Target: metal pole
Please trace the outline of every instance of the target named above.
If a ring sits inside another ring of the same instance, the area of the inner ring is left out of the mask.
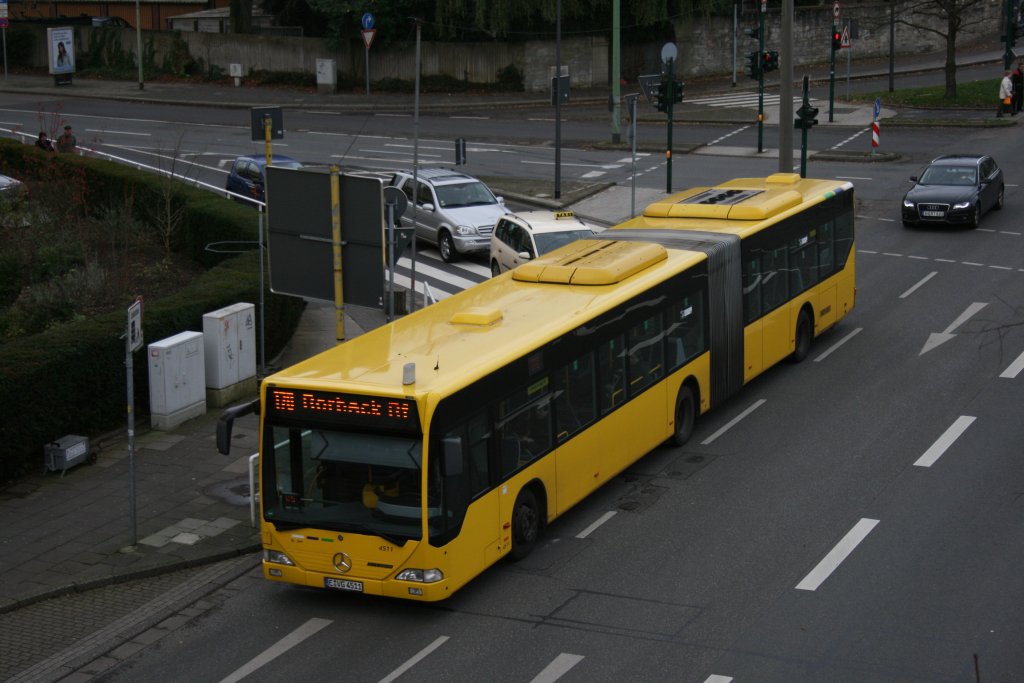
[[[889,18],[889,73],[888,88],[889,92],[894,92],[894,60],[895,38],[895,6],[896,0],[889,0],[890,9]]]
[[[6,39],[6,28],[4,28],[2,32],[3,44],[4,70],[4,78],[6,82],[7,76],[8,72],[7,65]]]
[[[126,322],[125,335],[127,403],[127,421],[129,476],[130,540],[130,546],[135,547],[137,540],[135,477],[134,439],[135,435],[134,418],[133,354],[131,348],[131,340],[130,319]]]
[[[259,262],[259,292],[258,296],[259,314],[260,356],[260,378],[266,377],[265,354],[265,330],[264,326],[265,320],[264,297],[264,270],[266,261],[264,249],[263,230],[263,221],[264,207],[257,205],[258,215],[258,229],[259,233],[258,238]]]
[[[421,34],[421,20],[416,18],[415,78],[414,99],[414,123],[413,181],[412,220],[411,257],[411,265],[410,286],[412,294],[412,300],[407,308],[410,313],[416,310],[416,273],[417,251],[417,210],[419,195],[418,168],[418,140],[419,118],[420,66]]]
[[[365,46],[365,60],[366,82],[366,95],[369,96],[370,92],[370,84],[369,61],[369,46]]]
[[[732,85],[734,88],[737,84],[738,32],[738,17],[739,7],[738,3],[733,3],[733,24],[732,47]]]
[[[340,169],[336,166],[330,166],[331,203],[333,267],[336,321],[336,341],[345,341],[344,320],[344,313],[341,230],[340,209],[340,192],[339,175]]]
[[[138,77],[138,82],[139,90],[144,90],[143,69],[143,57],[141,31],[141,19],[140,0],[135,0],[136,37],[137,41]]]
[[[638,95],[634,94],[627,96],[627,105],[629,110],[630,122],[629,135],[631,143],[631,206],[630,217],[636,216],[635,207],[636,173],[636,110]]]
[[[779,63],[780,73],[779,137],[779,164],[778,168],[780,172],[792,172],[793,166],[793,128],[789,122],[793,120],[793,55],[794,43],[792,38],[793,28],[794,0],[782,0],[780,55]]]
[[[765,46],[765,24],[766,2],[762,1],[761,10],[759,13],[759,28],[758,32],[759,40],[759,50],[757,58],[758,74],[758,153],[764,153],[763,137],[764,133],[764,80],[763,57]]]
[[[556,43],[555,96],[555,186],[554,195],[557,200],[561,197],[560,169],[561,161],[561,119],[560,114],[561,92],[561,61],[560,50],[561,28],[561,0],[557,0],[556,7]]]
[[[613,0],[612,53],[612,142],[617,144],[621,141],[620,128],[620,82],[621,78],[620,71],[620,0]]]
[[[672,160],[673,138],[673,109],[675,82],[674,69],[674,59],[669,59],[667,63],[668,79],[666,90],[668,102],[666,107],[667,121],[667,138],[666,161],[666,194],[672,193]]]
[[[387,213],[388,247],[388,267],[389,271],[388,288],[387,313],[386,321],[391,322],[394,317],[394,281],[395,259],[395,244],[394,217],[395,206],[394,202],[386,201]]]
[[[829,80],[829,122],[834,122],[834,96],[836,50],[834,44],[833,37],[837,29],[835,22],[832,27],[832,33],[829,38],[830,42],[830,57]]]

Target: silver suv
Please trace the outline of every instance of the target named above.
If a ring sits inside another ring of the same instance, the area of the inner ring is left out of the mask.
[[[466,254],[489,252],[491,234],[498,219],[508,211],[501,197],[497,197],[482,181],[457,171],[442,169],[420,169],[417,173],[418,185],[418,201],[416,205],[416,239],[424,239],[437,246],[443,260],[449,263]],[[391,184],[404,192],[411,204],[413,200],[413,177],[411,172],[401,171],[393,176]],[[413,209],[410,205],[401,219],[403,226],[412,226]]]

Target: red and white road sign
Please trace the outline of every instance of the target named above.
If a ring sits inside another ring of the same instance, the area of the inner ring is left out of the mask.
[[[843,48],[852,48],[852,41],[850,35],[850,29],[849,24],[845,25],[842,33],[840,47]]]
[[[376,29],[362,29],[361,34],[363,41],[367,50],[370,48],[376,33]]]
[[[872,124],[872,147],[875,148],[879,147],[879,134],[880,130],[878,121],[874,121]]]

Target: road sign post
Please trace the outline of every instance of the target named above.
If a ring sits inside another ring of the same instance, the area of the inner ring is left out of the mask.
[[[375,31],[374,26],[375,20],[372,13],[367,12],[362,15],[361,22],[361,35],[365,48],[366,91],[368,97],[370,93],[370,82],[369,51],[375,36]]]

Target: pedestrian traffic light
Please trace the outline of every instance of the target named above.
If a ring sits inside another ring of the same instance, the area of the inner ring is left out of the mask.
[[[761,75],[761,58],[760,53],[755,51],[748,54],[747,75],[753,79],[759,79]]]
[[[831,36],[831,47],[832,51],[837,51],[841,49],[842,45],[842,37],[840,31],[833,29]]]
[[[776,70],[778,67],[778,51],[765,51],[761,56],[761,68],[763,72],[770,72]]]
[[[682,80],[677,80],[674,82],[673,99],[673,103],[681,103],[683,99],[685,84]]]
[[[816,117],[820,109],[810,106],[809,100],[805,99],[802,105],[797,111],[797,118],[795,119],[794,126],[797,129],[808,130],[818,123]]]
[[[663,76],[658,85],[657,92],[657,99],[655,104],[656,110],[663,112],[667,111],[669,102],[668,97],[668,88],[669,82],[665,76]]]

